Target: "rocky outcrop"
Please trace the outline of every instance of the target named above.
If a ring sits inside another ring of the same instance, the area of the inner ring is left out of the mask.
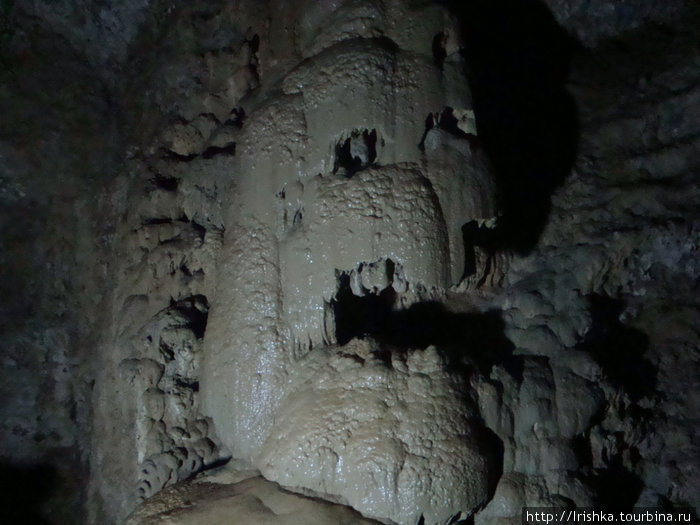
[[[674,0],[666,2],[657,2],[653,0],[637,0],[622,3],[608,0],[595,0],[591,2],[582,2],[578,0],[545,0],[547,7],[551,10],[557,21],[569,31],[581,42],[588,47],[593,47],[602,40],[636,29],[647,24],[654,24],[678,22],[680,14],[689,3],[684,0]]]
[[[366,365],[347,369],[348,380],[336,368],[343,363],[355,363],[349,350],[332,346],[366,334],[365,322],[381,324],[370,303],[387,312],[441,296],[465,276],[466,261],[461,226],[470,221],[486,221],[495,215],[495,189],[484,154],[470,143],[476,131],[470,121],[470,99],[462,59],[454,51],[437,65],[432,48],[436,34],[456,34],[449,12],[436,6],[413,8],[396,1],[379,9],[371,2],[361,2],[346,11],[314,5],[288,19],[295,35],[285,56],[297,54],[302,61],[280,76],[276,88],[241,101],[247,115],[236,138],[233,181],[219,268],[219,288],[208,323],[201,382],[206,410],[233,456],[248,460],[268,478],[291,488],[309,490],[346,501],[368,516],[408,523],[422,518],[432,523],[469,513],[488,496],[489,477],[477,415],[462,405],[466,386],[435,386],[435,391],[411,391],[412,373],[372,357],[370,350],[364,350]],[[258,71],[263,80],[272,73],[271,50],[261,48]],[[445,411],[449,427],[419,423],[433,410]],[[418,405],[419,399],[427,405],[421,413],[407,410],[391,417],[391,405]],[[467,274],[484,277],[483,259],[472,260]],[[328,383],[345,384],[331,393],[315,383],[326,373]],[[359,415],[356,403],[365,408],[377,405],[378,413]],[[373,431],[385,437],[390,444],[373,446]],[[353,305],[365,300],[369,311],[358,316]],[[391,352],[383,340],[374,351]],[[385,374],[387,385],[375,385],[376,378]]]
[[[224,228],[221,213],[221,200],[229,184],[227,177],[228,164],[235,151],[229,135],[236,122],[225,119],[240,97],[255,83],[254,56],[249,42],[236,33],[236,48],[210,51],[205,61],[195,57],[190,41],[175,46],[178,53],[193,60],[192,67],[210,80],[206,87],[182,99],[179,91],[171,96],[157,94],[157,107],[136,118],[147,123],[156,118],[163,126],[152,135],[142,134],[147,152],[135,146],[122,178],[117,180],[113,189],[121,217],[111,249],[126,254],[115,262],[114,272],[124,276],[111,292],[112,328],[101,340],[101,356],[97,376],[92,488],[94,497],[105,505],[90,519],[122,519],[137,503],[171,484],[188,479],[198,472],[228,459],[230,454],[217,437],[213,423],[200,410],[200,372],[203,338],[207,327],[211,298],[216,288],[216,260],[221,247]],[[216,80],[217,70],[235,68],[238,80],[224,85]],[[143,104],[153,103],[148,94],[138,100]],[[166,72],[156,68],[156,77]]]
[[[3,285],[2,477],[35,521],[119,523],[141,504],[128,523],[215,521],[234,512],[242,522],[453,523],[520,524],[522,506],[690,506],[700,510],[697,493],[698,366],[697,235],[698,82],[697,9],[682,2],[404,2],[327,2],[123,2],[117,5],[42,1],[0,8],[1,70],[0,182]],[[230,486],[189,480],[230,460],[265,475]]]
[[[231,484],[218,482],[205,478],[168,488],[151,499],[131,515],[123,524],[128,525],[153,525],[162,524],[197,525],[203,523],[214,525],[256,523],[268,525],[302,525],[308,523],[330,523],[342,525],[370,525],[379,523],[361,517],[358,513],[344,506],[331,503],[294,494],[284,490],[276,484],[259,477],[251,477]]]
[[[469,406],[468,387],[460,377],[445,372],[445,363],[434,348],[410,351],[404,356],[390,356],[388,364],[376,355],[380,347],[370,342],[354,340],[341,347],[315,350],[288,370],[288,392],[284,397],[271,432],[256,462],[266,478],[276,480],[283,485],[341,499],[367,516],[403,523],[416,523],[422,518],[428,523],[445,523],[485,502],[498,472],[501,452],[479,419],[476,407]]]
[[[672,504],[698,506],[690,477],[697,467],[687,457],[697,448],[687,439],[698,401],[692,393],[681,401],[673,392],[681,382],[693,392],[697,374],[697,333],[686,325],[696,313],[697,264],[693,262],[697,244],[696,214],[687,206],[694,192],[692,153],[698,146],[696,133],[684,124],[698,111],[695,103],[688,104],[698,70],[687,66],[698,59],[689,33],[680,26],[672,39],[651,29],[629,35],[625,52],[612,43],[574,62],[571,88],[578,103],[581,126],[578,158],[569,178],[552,196],[552,214],[536,249],[525,258],[512,258],[503,289],[495,296],[506,321],[506,332],[524,363],[518,386],[504,386],[514,379],[505,375],[497,380],[498,390],[485,383],[479,389],[487,420],[506,444],[504,475],[491,502],[475,519],[482,522],[519,523],[521,505],[592,504],[611,507]],[[512,427],[497,424],[503,420],[501,404],[519,407],[512,412]],[[664,58],[652,66],[644,49],[663,50]],[[677,468],[660,467],[664,456],[679,453]],[[518,431],[517,422],[537,406],[535,416]],[[518,392],[515,406],[497,392]],[[546,442],[547,454],[535,452]],[[665,399],[676,399],[672,410]],[[671,376],[680,382],[671,388]],[[682,421],[672,414],[684,413]]]

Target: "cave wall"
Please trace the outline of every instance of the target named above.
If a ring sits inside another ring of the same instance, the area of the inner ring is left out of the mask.
[[[109,243],[108,197],[100,190],[118,170],[125,143],[117,128],[114,100],[105,96],[102,77],[69,45],[42,22],[11,2],[1,5],[0,106],[2,121],[0,132],[0,266],[2,270],[2,398],[0,422],[3,521],[45,523],[49,514],[53,523],[73,523],[84,513],[88,481],[95,343],[105,320],[101,312],[111,278],[103,251]],[[105,216],[98,222],[100,206]]]
[[[158,491],[231,460],[296,491],[350,505],[369,517],[401,523],[440,523],[473,515],[475,523],[519,522],[522,505],[689,505],[698,509],[696,432],[698,408],[697,260],[698,46],[692,30],[698,8],[640,0],[632,3],[520,2],[447,4],[414,2],[280,2],[250,3],[60,2],[2,5],[2,202],[3,332],[2,477],[7,500],[25,501],[33,519],[53,523],[117,523]]]

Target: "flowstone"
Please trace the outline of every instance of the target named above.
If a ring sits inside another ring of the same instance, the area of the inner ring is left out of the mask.
[[[124,525],[263,525],[305,525],[310,523],[321,525],[378,525],[378,523],[364,518],[355,511],[343,506],[298,495],[284,490],[276,484],[254,476],[234,483],[221,483],[206,477],[166,489],[138,509],[125,521]]]
[[[692,507],[700,514],[700,383],[698,211],[700,160],[700,49],[697,44],[700,6],[687,0],[505,0],[501,2],[402,0],[143,1],[37,0],[0,5],[0,210],[0,266],[3,270],[0,435],[6,522],[119,525],[141,503],[131,519],[159,523],[268,523],[368,523],[358,510],[387,524],[519,524],[523,506],[583,508]],[[211,474],[193,489],[192,479],[230,459],[232,464],[279,481],[296,496],[261,478],[223,489]]]
[[[236,138],[230,205],[225,215],[226,230],[219,258],[219,284],[208,322],[201,379],[204,412],[212,417],[219,435],[234,457],[250,462],[268,478],[296,490],[307,490],[348,503],[365,515],[401,523],[437,523],[473,509],[487,497],[489,469],[475,413],[466,406],[467,387],[445,376],[435,355],[429,372],[408,370],[406,363],[387,365],[365,348],[365,358],[337,343],[359,347],[368,344],[351,339],[366,333],[366,327],[341,327],[337,305],[343,292],[380,305],[389,312],[441,297],[466,277],[487,272],[486,260],[474,256],[474,247],[465,247],[461,226],[471,221],[487,221],[496,215],[495,185],[483,153],[472,146],[475,130],[462,59],[455,47],[440,65],[435,62],[432,47],[435,34],[456,36],[455,23],[445,9],[435,6],[407,7],[403,2],[390,2],[377,13],[373,2],[356,2],[333,13],[315,3],[296,13],[284,11],[297,36],[281,56],[260,48],[258,69],[263,89],[272,74],[282,77],[266,97],[259,93],[241,101],[247,115]],[[426,130],[426,117],[445,114],[457,120],[454,131],[440,118]],[[278,68],[296,52],[305,58],[285,72]]]
[[[355,339],[342,347],[332,346],[310,353],[289,370],[288,390],[271,433],[256,461],[265,477],[283,485],[327,496],[340,495],[343,501],[370,517],[389,518],[398,523],[418,523],[421,517],[428,523],[444,523],[484,502],[489,495],[489,482],[498,466],[497,450],[491,447],[477,410],[469,405],[464,378],[445,372],[445,362],[434,347],[392,356],[389,363],[379,357],[377,343]]]

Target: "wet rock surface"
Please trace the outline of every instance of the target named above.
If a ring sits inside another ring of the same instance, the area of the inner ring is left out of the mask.
[[[445,522],[486,501],[499,474],[501,452],[496,439],[481,423],[476,407],[469,407],[467,384],[445,372],[445,363],[434,347],[410,352],[403,356],[391,356],[388,363],[377,355],[379,347],[371,342],[354,340],[344,346],[314,351],[288,371],[289,393],[285,396],[270,434],[256,462],[268,479],[274,479],[283,485],[307,490],[311,493],[341,496],[341,500],[371,517],[387,518],[400,523],[415,523],[422,518],[431,523]]]
[[[10,5],[1,8],[0,230],[2,241],[2,478],[9,502],[21,501],[36,523],[120,523],[141,503],[127,523],[202,523],[236,514],[245,523],[445,523],[520,524],[522,506],[690,506],[700,511],[698,496],[698,262],[698,82],[697,9],[682,2],[470,2],[463,6],[406,2],[232,2],[88,4],[59,2]],[[187,480],[230,460],[257,468],[264,476],[233,485]]]
[[[259,477],[253,477],[231,484],[209,482],[204,478],[178,485],[162,491],[137,510],[125,521],[124,525],[191,524],[195,525],[203,523],[214,525],[234,524],[295,525],[313,524],[368,525],[379,523],[361,517],[358,513],[344,506],[302,496],[285,491],[278,485]]]

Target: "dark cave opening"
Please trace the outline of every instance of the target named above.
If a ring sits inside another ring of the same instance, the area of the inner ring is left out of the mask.
[[[571,170],[577,150],[579,127],[575,103],[565,88],[571,58],[575,45],[544,4],[536,0],[506,0],[499,2],[476,0],[469,2],[451,2],[451,8],[459,20],[466,43],[463,52],[470,66],[467,76],[472,91],[475,116],[481,144],[493,165],[500,193],[502,215],[487,244],[499,249],[511,249],[524,254],[529,252],[536,244],[549,216],[553,191],[563,182]]]
[[[463,131],[458,124],[459,122],[454,113],[454,108],[448,106],[444,108],[438,117],[437,122],[441,129],[445,130],[454,136],[460,138],[467,138],[474,136]]]

